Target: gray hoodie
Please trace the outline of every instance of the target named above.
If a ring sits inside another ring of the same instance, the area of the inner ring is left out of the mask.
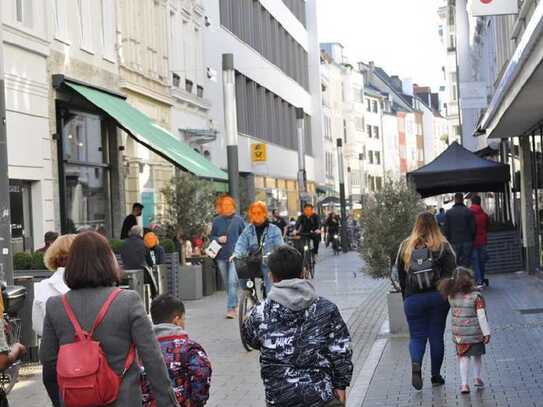
[[[308,308],[319,298],[314,287],[310,281],[301,279],[288,279],[274,284],[268,296],[268,298],[293,311],[300,311]]]
[[[157,338],[173,336],[188,336],[187,332],[182,328],[174,324],[168,323],[158,324],[153,326],[153,330]]]

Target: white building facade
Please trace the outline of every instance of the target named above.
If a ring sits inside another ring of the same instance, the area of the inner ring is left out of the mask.
[[[216,126],[219,138],[209,146],[212,161],[222,168],[226,167],[226,141],[224,135],[224,121],[222,75],[222,54],[233,53],[236,73],[236,92],[239,141],[239,166],[242,173],[242,195],[245,199],[244,206],[252,199],[260,199],[284,213],[294,214],[299,210],[296,177],[298,169],[296,121],[295,108],[303,108],[306,115],[306,165],[310,194],[315,194],[317,185],[325,184],[325,168],[322,164],[323,158],[321,83],[319,68],[320,55],[317,32],[316,0],[259,0],[204,0],[204,5],[210,26],[205,30],[204,61],[210,75],[206,85],[206,93],[211,101],[210,118]],[[253,144],[265,145],[267,150],[266,161],[253,162],[250,149]]]
[[[12,243],[14,252],[37,249],[43,245],[43,235],[46,231],[55,230],[54,176],[51,146],[52,138],[49,129],[49,82],[47,74],[47,60],[49,52],[48,24],[43,16],[48,14],[44,2],[22,1],[2,2],[0,14],[2,19],[3,55],[3,69],[5,73],[6,107],[6,116],[10,189]]]

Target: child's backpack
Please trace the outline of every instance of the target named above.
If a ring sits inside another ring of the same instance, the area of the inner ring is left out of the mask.
[[[134,362],[135,358],[135,347],[131,345],[123,370],[120,376],[110,367],[108,362],[99,342],[93,339],[94,332],[103,320],[113,302],[122,290],[117,288],[109,296],[99,312],[90,332],[83,331],[65,294],[62,298],[63,304],[67,315],[75,330],[76,342],[60,346],[57,363],[57,377],[60,394],[65,407],[89,407],[104,406],[112,403],[117,400],[120,387],[124,375]]]

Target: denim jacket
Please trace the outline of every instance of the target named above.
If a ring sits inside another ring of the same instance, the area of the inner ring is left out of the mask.
[[[255,225],[249,224],[244,230],[240,236],[235,247],[234,254],[235,257],[240,257],[247,256],[252,249],[257,249],[259,246]],[[278,247],[284,244],[284,242],[281,231],[278,227],[270,223],[264,231],[263,237],[264,241],[263,246],[263,255],[268,255]]]

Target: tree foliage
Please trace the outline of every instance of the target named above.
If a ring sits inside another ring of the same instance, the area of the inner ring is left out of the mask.
[[[197,177],[188,173],[183,173],[173,178],[168,186],[161,191],[164,198],[164,213],[159,219],[161,226],[161,236],[172,238],[178,238],[184,240],[188,240],[194,236],[200,235],[204,233],[208,224],[212,219],[214,212],[215,193],[212,182]]]
[[[398,181],[386,180],[382,190],[378,192],[372,197],[368,199],[368,205],[362,213],[362,234],[363,240],[360,252],[367,265],[366,272],[375,278],[390,277],[391,265],[395,259],[400,244],[410,233],[417,215],[424,210],[424,206],[419,196],[414,189],[408,186],[405,181]]]

